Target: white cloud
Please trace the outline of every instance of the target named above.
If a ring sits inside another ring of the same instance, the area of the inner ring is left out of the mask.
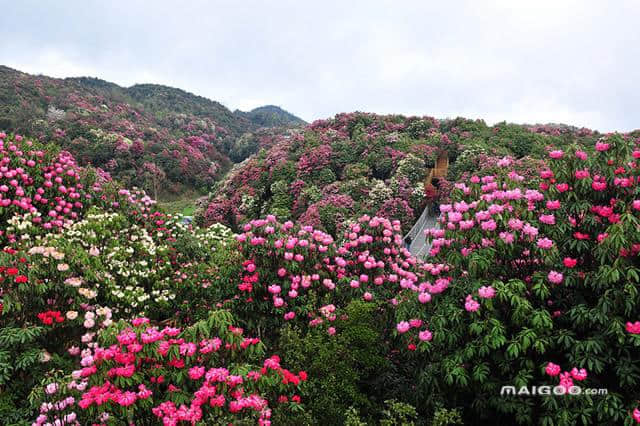
[[[507,0],[432,2],[418,1],[327,1],[315,3],[288,1],[260,2],[195,1],[179,6],[169,0],[158,0],[153,3],[120,1],[87,4],[79,0],[51,3],[28,0],[2,5],[4,25],[0,27],[0,63],[26,71],[57,76],[93,75],[124,85],[146,82],[172,85],[217,100],[232,108],[250,109],[263,104],[277,104],[309,121],[352,110],[438,116],[467,116],[492,121],[537,122],[563,122],[605,130],[630,130],[640,126],[636,111],[640,110],[640,86],[636,83],[640,61],[639,3],[632,0],[614,2],[566,0],[511,1]]]

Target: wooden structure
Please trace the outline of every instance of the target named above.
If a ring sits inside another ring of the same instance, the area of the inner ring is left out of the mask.
[[[435,168],[430,168],[427,174],[425,181],[425,190],[431,190],[435,191],[437,190],[432,183],[434,178],[440,179],[446,177],[448,170],[449,163],[448,152],[441,152],[438,157],[435,164]]]

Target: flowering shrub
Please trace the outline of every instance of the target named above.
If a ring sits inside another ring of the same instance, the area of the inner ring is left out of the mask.
[[[218,223],[198,229],[180,217],[162,213],[144,191],[120,189],[104,170],[79,168],[71,157],[46,147],[21,187],[31,204],[41,188],[54,205],[24,211],[14,198],[5,210],[0,261],[0,415],[6,423],[67,424],[315,424],[419,422],[520,423],[569,424],[630,424],[640,418],[639,398],[640,298],[638,294],[640,240],[639,141],[636,135],[607,135],[588,147],[577,144],[527,150],[519,141],[513,154],[545,152],[544,162],[510,155],[500,134],[517,135],[519,128],[496,124],[488,137],[485,124],[460,120],[443,122],[356,114],[317,123],[280,139],[233,172],[228,181],[247,189],[240,198],[223,183],[219,194],[232,196],[206,204],[212,220],[231,220],[239,234]],[[403,229],[424,206],[423,169],[442,151],[461,162],[460,181],[441,184],[439,228],[428,231],[430,258],[416,259],[404,248]],[[51,226],[34,219],[48,213],[66,194],[50,195],[42,185],[57,161],[83,205],[46,220]],[[608,389],[608,395],[556,396],[500,396],[504,386],[554,386],[569,393],[576,386]],[[11,179],[36,143],[4,136],[2,180]],[[459,149],[482,135],[493,139],[499,148],[484,150],[484,167],[473,174],[474,156]],[[574,134],[547,129],[527,131],[533,141],[554,141]],[[269,211],[282,212],[282,221],[267,213],[264,219],[243,220]],[[201,149],[207,143],[194,136],[188,143]],[[52,109],[51,122],[68,117]],[[137,155],[145,151],[134,142],[131,148]]]
[[[24,216],[30,216],[30,222],[45,229],[60,228],[70,221],[77,219],[84,206],[86,196],[80,181],[79,170],[73,158],[67,153],[49,149],[40,144],[25,139],[21,136],[9,137],[4,133],[0,133],[0,199],[0,221],[16,225],[22,221]],[[12,234],[6,235],[6,230],[1,230],[0,237],[12,239]]]
[[[247,321],[248,328],[267,331],[274,333],[284,321],[295,322],[313,327],[334,322],[339,317],[340,309],[353,300],[362,299],[366,301],[379,300],[390,307],[399,302],[394,298],[406,290],[411,293],[420,289],[419,280],[427,274],[438,274],[440,268],[424,264],[412,257],[404,247],[399,221],[392,222],[384,218],[364,216],[347,228],[344,239],[336,243],[330,235],[309,226],[296,226],[291,222],[279,223],[273,215],[265,219],[255,220],[243,226],[244,232],[235,237],[240,243],[240,250],[246,259],[243,264],[243,273],[236,287],[229,288],[228,298],[239,318]],[[328,333],[335,333],[335,327],[329,326]]]
[[[519,173],[526,178],[536,169],[547,145],[565,146],[568,135],[578,137],[581,144],[590,144],[597,135],[569,129],[558,132],[533,131],[523,126],[500,124],[488,128],[483,122],[460,119],[439,121],[430,117],[377,116],[373,113],[337,114],[333,119],[315,121],[301,132],[291,132],[267,139],[264,151],[239,165],[226,176],[210,199],[208,207],[199,210],[199,220],[207,224],[218,221],[239,230],[242,223],[270,213],[316,227],[335,235],[342,231],[339,226],[346,219],[354,219],[365,214],[378,215],[400,220],[406,232],[425,207],[428,198],[437,200],[448,195],[447,189],[431,194],[432,187],[424,188],[425,167],[434,167],[438,156],[447,155],[452,163],[448,179],[455,182],[466,173],[486,168],[491,170],[502,157],[513,157]],[[246,203],[248,195],[252,198],[250,204]]]
[[[152,326],[147,318],[135,318],[129,323],[118,323],[103,332],[99,343],[80,352],[80,368],[71,373],[71,380],[66,383],[51,382],[45,388],[43,399],[61,399],[70,403],[61,404],[44,401],[41,405],[40,414],[35,423],[39,425],[63,419],[72,424],[131,422],[141,423],[157,420],[166,425],[218,421],[240,421],[244,419],[256,419],[259,425],[269,425],[273,406],[286,410],[302,401],[297,389],[307,378],[306,372],[293,373],[281,367],[279,357],[274,355],[263,362],[261,367],[252,367],[243,360],[254,360],[265,352],[259,339],[243,337],[243,330],[232,326],[230,314],[216,310],[206,320],[196,323],[186,329]]]
[[[629,141],[618,135],[611,135],[596,144],[596,151],[589,154],[577,148],[549,151],[549,167],[540,170],[539,179],[529,186],[505,163],[499,175],[472,176],[468,182],[457,184],[451,195],[452,203],[441,205],[441,226],[429,232],[433,242],[431,254],[449,266],[452,280],[447,290],[425,306],[418,300],[401,308],[402,313],[422,318],[429,326],[433,338],[417,345],[425,358],[412,360],[428,374],[423,391],[435,386],[448,390],[441,402],[462,404],[477,417],[492,413],[492,419],[501,418],[522,422],[538,419],[544,423],[630,423],[629,413],[638,405],[640,376],[637,366],[640,344],[632,323],[640,316],[640,296],[637,289],[640,273],[637,254],[640,250],[639,172],[637,163],[640,153]],[[519,387],[554,383],[545,378],[545,370],[547,375],[560,376],[560,385],[568,389],[578,379],[582,386],[608,389],[608,395],[559,398],[541,397],[534,399],[500,397],[500,386],[512,384]]]

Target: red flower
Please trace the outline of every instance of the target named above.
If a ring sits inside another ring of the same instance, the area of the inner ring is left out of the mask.
[[[19,272],[19,270],[17,268],[13,267],[6,269],[7,274],[13,276],[13,275],[17,275]]]
[[[27,283],[28,281],[28,280],[27,276],[23,275],[20,275],[15,278],[15,283],[19,284],[23,283]]]
[[[577,259],[569,258],[571,257],[565,257],[563,261],[564,265],[568,268],[572,268],[576,266],[577,262]]]

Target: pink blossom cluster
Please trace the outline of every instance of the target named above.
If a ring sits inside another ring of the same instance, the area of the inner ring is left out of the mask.
[[[0,205],[6,209],[4,215],[29,213],[33,215],[32,222],[40,225],[47,229],[62,227],[66,222],[77,219],[79,213],[84,207],[83,200],[89,196],[84,194],[82,185],[79,181],[79,168],[70,154],[66,152],[59,153],[56,158],[50,160],[43,149],[37,149],[32,142],[19,135],[9,137],[4,133],[0,133]]]

